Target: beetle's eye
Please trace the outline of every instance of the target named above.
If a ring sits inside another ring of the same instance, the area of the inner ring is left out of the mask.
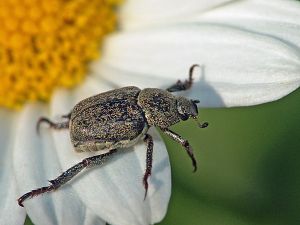
[[[180,116],[181,120],[185,121],[185,120],[189,119],[189,116],[185,114],[180,114]]]

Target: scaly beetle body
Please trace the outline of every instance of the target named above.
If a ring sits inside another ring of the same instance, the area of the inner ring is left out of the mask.
[[[185,140],[177,134],[170,130],[169,127],[179,122],[190,118],[197,119],[198,111],[197,106],[198,100],[190,100],[181,96],[177,97],[169,92],[179,91],[189,89],[192,84],[192,75],[195,64],[190,68],[189,79],[184,82],[178,81],[176,84],[165,90],[154,88],[147,88],[142,90],[137,87],[131,86],[113,90],[96,95],[83,100],[77,104],[69,114],[64,116],[68,121],[60,123],[55,123],[46,118],[41,118],[37,125],[37,129],[42,122],[48,123],[52,129],[69,129],[71,141],[76,151],[80,152],[85,151],[96,151],[103,152],[102,154],[87,158],[72,167],[53,180],[50,180],[51,185],[36,189],[21,196],[18,200],[19,205],[23,207],[23,201],[29,198],[58,189],[62,185],[69,181],[83,169],[103,164],[103,162],[119,149],[134,146],[142,137],[147,145],[146,170],[144,174],[143,182],[145,189],[145,196],[146,198],[148,187],[148,178],[151,174],[152,164],[153,140],[151,136],[147,133],[149,127],[154,126],[159,128],[166,134],[183,146],[192,160],[195,172],[197,166],[192,149],[187,140]],[[207,122],[198,125],[203,128],[207,126]]]
[[[129,147],[135,144],[141,137],[145,135],[149,127],[145,118],[143,110],[138,104],[138,96],[141,91],[138,87],[126,87],[110,91],[85,99],[77,104],[72,111],[71,114],[69,126],[71,139],[76,151],[98,151]]]

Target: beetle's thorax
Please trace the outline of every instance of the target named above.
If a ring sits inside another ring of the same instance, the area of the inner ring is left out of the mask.
[[[142,90],[139,94],[138,99],[138,103],[144,112],[147,121],[150,126],[156,126],[162,128],[166,128],[179,122],[180,118],[178,112],[177,113],[176,97],[170,93],[166,91],[160,89],[152,88],[147,88]]]

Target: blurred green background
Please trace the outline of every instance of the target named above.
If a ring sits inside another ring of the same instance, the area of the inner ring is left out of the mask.
[[[209,122],[209,127],[205,129],[199,129],[193,121],[187,121],[173,127],[174,130],[189,140],[195,151],[199,166],[197,173],[192,173],[192,166],[190,160],[180,146],[164,136],[169,152],[172,169],[172,196],[167,215],[160,225],[175,225],[179,224],[190,225],[290,225],[300,224],[300,89],[279,101],[252,107],[217,109],[201,109],[199,120]]]
[[[209,121],[209,127],[205,129],[199,129],[193,121],[182,122],[171,129],[189,140],[194,149],[198,162],[198,169],[197,173],[192,173],[192,165],[190,159],[178,144],[164,136],[169,152],[172,169],[172,195],[167,216],[159,225],[296,225],[300,224],[300,106],[300,89],[279,101],[257,106],[236,108],[218,109],[201,109],[200,114],[200,121]],[[27,218],[26,224],[31,224]]]

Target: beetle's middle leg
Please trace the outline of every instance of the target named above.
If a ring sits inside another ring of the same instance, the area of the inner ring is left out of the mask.
[[[172,131],[167,128],[164,129],[162,129],[163,132],[177,142],[183,147],[184,147],[192,161],[192,162],[194,169],[193,173],[194,172],[197,170],[197,162],[194,156],[192,148],[187,140],[184,139],[179,135]]]
[[[63,118],[69,119],[65,122],[57,123],[53,122],[47,118],[43,117],[40,118],[37,123],[36,128],[38,134],[39,132],[39,131],[41,123],[46,123],[51,127],[49,128],[58,129],[68,129],[69,127],[69,122],[71,115],[71,113],[64,115],[62,115],[62,119]]]
[[[173,85],[166,89],[169,92],[175,92],[180,91],[187,90],[191,88],[193,84],[193,77],[192,79],[194,68],[197,67],[201,67],[197,64],[195,64],[191,66],[189,70],[189,78],[183,82],[180,80],[179,80]]]
[[[147,146],[146,161],[146,168],[143,179],[143,182],[145,190],[144,201],[146,197],[147,196],[148,186],[148,179],[151,174],[152,167],[153,155],[153,139],[151,135],[147,134],[146,133],[144,140]]]
[[[90,157],[86,158],[79,163],[73,166],[64,172],[59,176],[55,179],[48,181],[52,184],[51,185],[39,188],[31,191],[21,196],[18,200],[18,204],[23,207],[23,203],[26,199],[34,197],[40,195],[44,193],[53,191],[57,189],[69,181],[85,168],[90,168],[98,165],[102,165],[108,158],[110,158],[113,153],[117,152],[117,149],[112,149],[107,153]]]

